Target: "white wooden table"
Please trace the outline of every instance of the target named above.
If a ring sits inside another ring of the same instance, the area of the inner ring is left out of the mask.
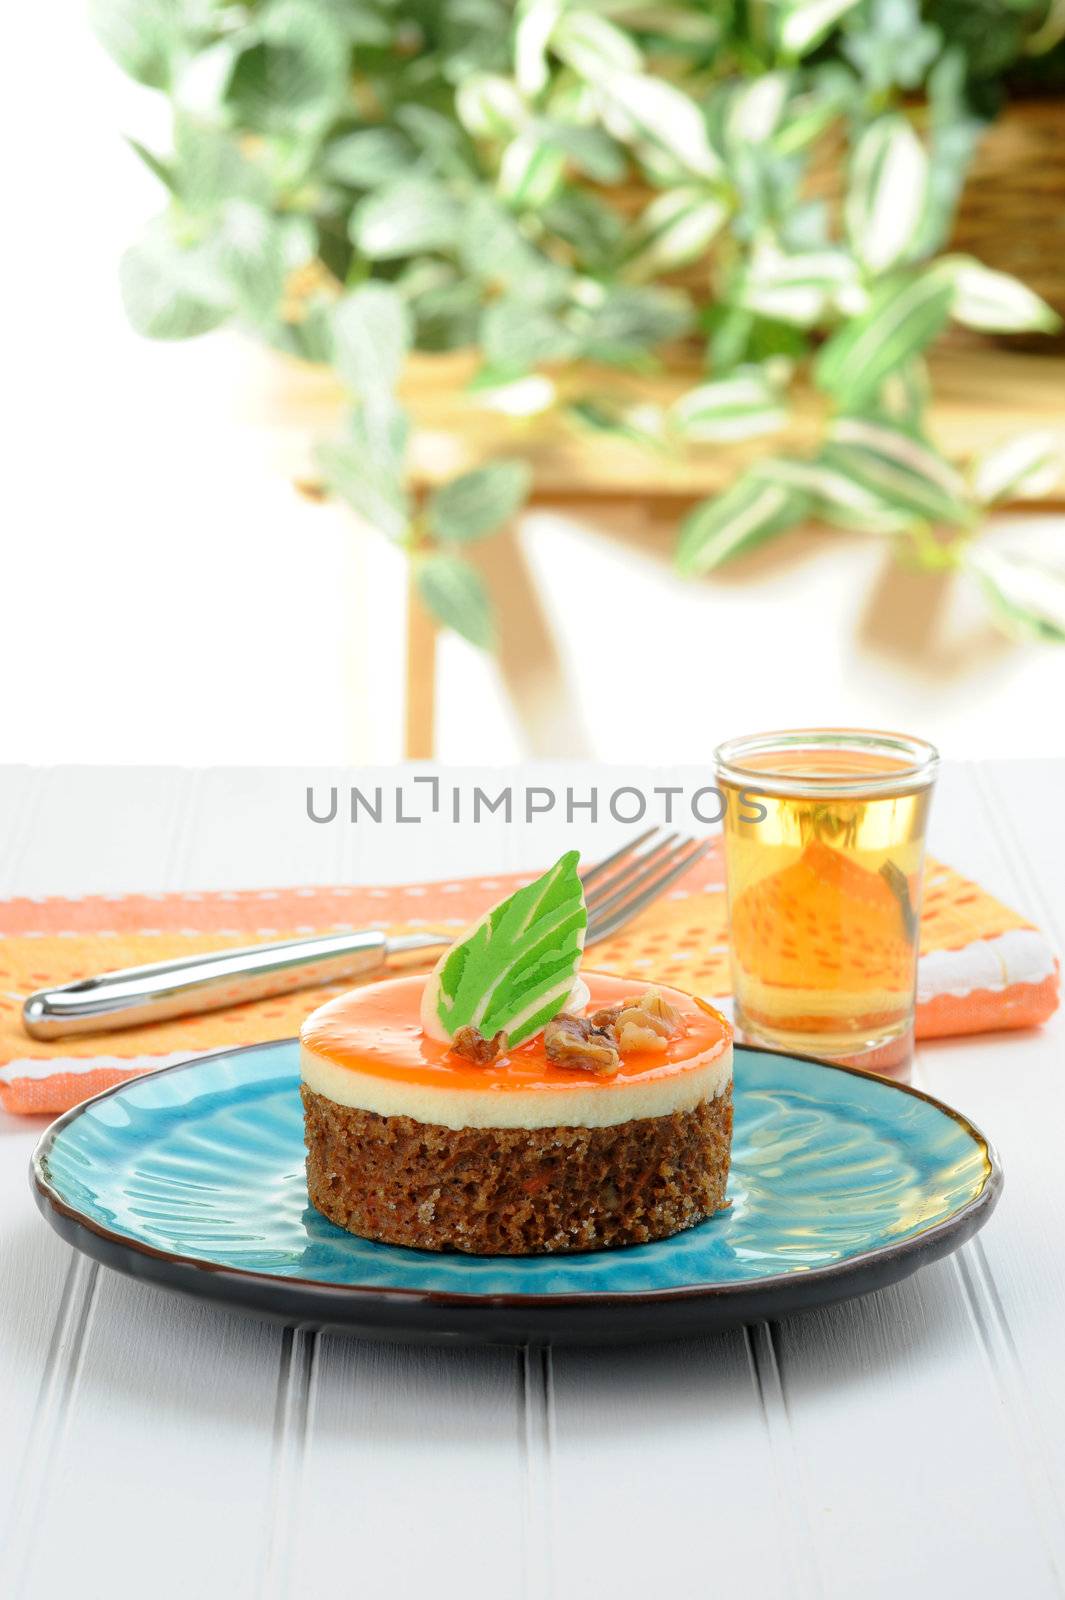
[[[1065,1569],[1065,1235],[1063,1028],[922,1047],[916,1082],[967,1111],[998,1144],[1006,1169],[1006,1193],[988,1228],[958,1254],[878,1296],[697,1342],[624,1349],[468,1350],[403,1347],[284,1330],[137,1285],[70,1252],[37,1216],[27,1185],[26,1162],[41,1125],[9,1117],[0,1128],[0,1495],[8,1531],[0,1596],[130,1598],[346,1596],[481,1600],[646,1600],[650,1597],[989,1597],[1034,1600],[1061,1594]],[[350,772],[12,769],[0,775],[0,893],[41,894],[387,880],[538,865],[574,831],[588,850],[605,849],[622,830],[491,824],[476,829],[314,827],[303,816],[305,783],[351,780]],[[1065,761],[947,769],[934,810],[933,850],[1040,922],[1060,942],[1065,915]]]

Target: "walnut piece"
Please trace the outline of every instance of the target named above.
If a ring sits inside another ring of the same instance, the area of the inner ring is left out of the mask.
[[[561,1012],[544,1029],[545,1048],[548,1059],[560,1066],[611,1075],[619,1071],[621,1052],[641,1050],[664,1051],[669,1040],[687,1031],[681,1013],[652,988],[640,996],[630,997],[618,1004],[598,1009],[589,1016]]]
[[[616,1074],[621,1063],[617,1044],[609,1028],[597,1027],[593,1018],[563,1012],[548,1022],[544,1030],[545,1050],[548,1059],[559,1066],[578,1069],[604,1075]]]
[[[601,1029],[612,1029],[624,1008],[620,1003],[613,1006],[600,1009],[592,1013],[591,1020],[595,1027]]]
[[[670,1039],[686,1031],[681,1014],[653,989],[649,989],[642,997],[626,999],[618,1010],[614,1025],[618,1046],[622,1051],[637,1050],[664,1051]]]
[[[478,1065],[487,1065],[506,1047],[506,1034],[501,1030],[488,1040],[476,1027],[467,1025],[458,1029],[451,1040],[450,1051]]]

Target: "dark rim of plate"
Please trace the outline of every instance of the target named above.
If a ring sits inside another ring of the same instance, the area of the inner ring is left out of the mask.
[[[461,1293],[383,1285],[351,1285],[250,1271],[160,1249],[130,1235],[108,1229],[67,1203],[46,1176],[45,1166],[54,1140],[89,1108],[133,1086],[139,1078],[113,1085],[60,1115],[43,1133],[31,1156],[30,1180],[42,1211],[46,1204],[67,1221],[111,1244],[176,1267],[194,1269],[218,1281],[295,1288],[313,1298],[349,1297],[352,1303],[399,1299],[443,1307],[482,1306],[522,1309],[538,1307],[634,1305],[705,1299],[718,1300],[787,1288],[799,1282],[812,1286],[854,1274],[870,1263],[887,1263],[925,1252],[937,1242],[961,1231],[969,1237],[982,1215],[994,1209],[1003,1185],[1002,1165],[992,1144],[968,1117],[928,1093],[890,1079],[806,1055],[737,1044],[736,1051],[805,1062],[822,1069],[881,1083],[886,1088],[926,1102],[958,1124],[982,1150],[987,1168],[979,1193],[943,1220],[895,1244],[881,1246],[828,1266],[734,1283],[689,1284],[653,1290],[591,1291],[560,1294]],[[285,1038],[205,1053],[142,1076],[179,1073],[212,1061],[283,1045],[298,1045],[298,1039]]]

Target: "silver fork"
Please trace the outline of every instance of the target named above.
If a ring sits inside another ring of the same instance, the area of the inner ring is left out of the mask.
[[[390,937],[374,929],[221,951],[114,971],[29,995],[22,1008],[23,1028],[34,1038],[45,1039],[125,1028],[366,975],[386,965],[391,956],[446,946],[454,937],[440,932]],[[708,851],[710,840],[696,841],[652,826],[582,874],[588,910],[586,946],[613,935],[662,894]]]

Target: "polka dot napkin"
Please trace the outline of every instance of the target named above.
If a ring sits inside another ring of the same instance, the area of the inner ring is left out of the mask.
[[[194,1053],[295,1035],[308,1011],[345,986],[340,984],[143,1027],[45,1043],[29,1039],[20,1026],[21,1003],[28,993],[111,969],[253,943],[370,926],[398,933],[428,928],[458,930],[527,878],[507,876],[384,888],[362,886],[0,901],[0,1101],[10,1113],[57,1113],[113,1084]],[[1031,1026],[1046,1021],[1058,1004],[1058,964],[1047,938],[1027,921],[943,865],[927,862],[918,985],[917,1033],[924,1037]],[[596,969],[677,985],[719,1000],[728,995],[727,918],[720,855],[711,851],[670,892],[615,937],[594,947]]]

